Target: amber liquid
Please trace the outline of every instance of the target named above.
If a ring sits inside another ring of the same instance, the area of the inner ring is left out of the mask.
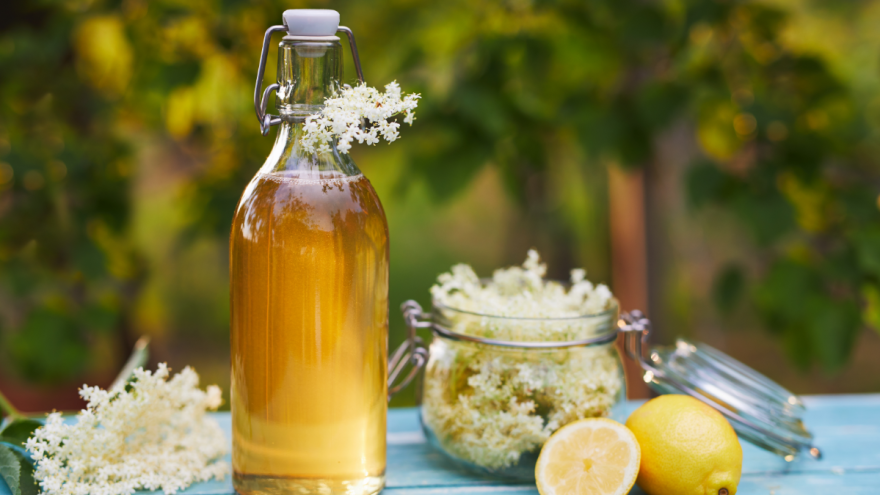
[[[233,452],[234,486],[239,493],[376,493],[383,487],[386,454],[388,278],[388,235],[384,211],[371,185],[362,175],[351,177],[325,172],[276,172],[255,176],[243,195],[235,216],[231,237],[231,312]]]

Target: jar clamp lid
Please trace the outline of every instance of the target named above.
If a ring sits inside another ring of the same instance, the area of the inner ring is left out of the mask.
[[[822,458],[820,450],[812,444],[812,436],[803,425],[804,405],[798,397],[763,375],[725,354],[704,344],[695,344],[683,339],[678,339],[675,346],[646,348],[651,326],[650,322],[639,310],[622,314],[617,326],[624,335],[624,346],[626,353],[640,364],[644,371],[643,379],[652,389],[661,394],[674,393],[689,395],[721,412],[730,422],[739,435],[756,445],[784,457],[786,461],[791,461],[803,450],[816,459]]]

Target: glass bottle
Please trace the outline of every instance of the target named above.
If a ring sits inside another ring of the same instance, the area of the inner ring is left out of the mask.
[[[377,493],[384,486],[387,405],[388,231],[384,210],[373,188],[348,155],[339,153],[333,145],[328,153],[307,153],[300,144],[304,117],[317,112],[342,81],[342,53],[339,38],[332,35],[338,28],[338,14],[332,11],[287,11],[284,26],[267,30],[263,61],[271,33],[283,29],[289,32],[278,46],[278,78],[276,96],[277,117],[261,115],[259,99],[256,107],[265,133],[271,123],[279,125],[274,147],[264,164],[246,188],[235,213],[230,240],[233,461],[233,485],[240,494],[287,493]]]

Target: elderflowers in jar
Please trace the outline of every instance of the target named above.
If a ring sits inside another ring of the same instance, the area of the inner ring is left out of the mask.
[[[430,327],[435,331],[424,376],[421,417],[428,440],[454,459],[472,468],[513,479],[534,479],[534,464],[544,442],[561,426],[583,418],[604,417],[622,419],[620,406],[625,398],[624,377],[620,360],[614,345],[618,306],[607,286],[587,282],[584,270],[572,270],[570,284],[545,280],[546,267],[533,249],[523,266],[497,270],[491,279],[480,279],[468,265],[458,265],[439,277],[438,284],[431,289],[434,307]],[[409,306],[411,324],[417,322]]]

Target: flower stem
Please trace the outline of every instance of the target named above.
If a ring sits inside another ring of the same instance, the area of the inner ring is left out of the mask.
[[[20,419],[24,418],[24,415],[16,409],[8,399],[3,395],[2,391],[0,391],[0,412],[5,413],[9,418],[13,419]]]
[[[144,366],[148,359],[148,346],[150,339],[148,336],[142,336],[136,343],[130,357],[111,386],[108,390],[112,390],[124,387],[136,369]]]

